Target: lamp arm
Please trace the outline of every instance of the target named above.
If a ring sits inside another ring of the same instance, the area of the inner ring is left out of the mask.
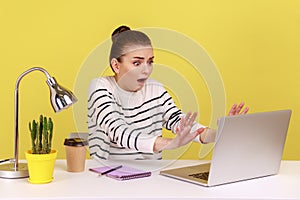
[[[48,72],[44,69],[40,67],[35,67],[31,68],[22,73],[18,78],[16,82],[16,85],[15,90],[18,90],[20,82],[23,77],[29,73],[33,71],[36,71],[37,70],[42,72],[46,75],[47,79],[50,79],[51,77]]]
[[[39,67],[34,67],[32,68],[31,68],[22,73],[18,78],[16,82],[15,91],[15,102],[14,109],[15,119],[14,123],[15,129],[15,135],[14,155],[14,169],[17,170],[18,168],[18,160],[19,138],[19,123],[18,125],[19,119],[19,86],[20,82],[24,76],[33,71],[37,71],[36,70],[43,72],[46,76],[48,80],[52,78],[51,77],[48,72],[44,69]]]

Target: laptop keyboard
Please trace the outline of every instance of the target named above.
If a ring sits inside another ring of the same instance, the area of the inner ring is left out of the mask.
[[[208,181],[209,173],[210,172],[202,172],[200,173],[190,174],[189,176],[193,177],[194,178],[200,179]]]

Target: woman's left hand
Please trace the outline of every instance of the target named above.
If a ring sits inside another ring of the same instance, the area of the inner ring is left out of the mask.
[[[235,104],[234,104],[228,114],[230,116],[234,115],[245,114],[249,111],[249,107],[246,107],[244,108],[245,103],[243,102],[242,101],[239,105]]]
[[[206,144],[206,143],[210,143],[215,141],[216,131],[212,129],[208,128],[199,135],[201,143]],[[245,103],[243,102],[242,101],[239,105],[235,104],[233,105],[228,114],[230,116],[236,115],[245,114],[249,111],[249,107],[245,107],[244,109]]]

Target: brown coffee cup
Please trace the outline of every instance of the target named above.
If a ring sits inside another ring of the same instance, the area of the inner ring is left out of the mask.
[[[64,142],[66,152],[67,170],[67,171],[72,172],[80,172],[84,171],[85,167],[86,153],[86,147],[88,144],[87,140],[85,140],[81,138],[66,138]]]

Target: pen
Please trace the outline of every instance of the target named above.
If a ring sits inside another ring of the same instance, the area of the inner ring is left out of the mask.
[[[99,176],[101,176],[116,170],[122,167],[122,165],[115,167],[101,173],[99,173]]]
[[[0,160],[0,163],[6,162],[12,160],[10,159],[2,159],[4,160]]]
[[[15,159],[13,158],[8,158],[10,159],[6,159],[0,160],[0,163],[6,162],[10,161],[8,162],[15,162]]]

